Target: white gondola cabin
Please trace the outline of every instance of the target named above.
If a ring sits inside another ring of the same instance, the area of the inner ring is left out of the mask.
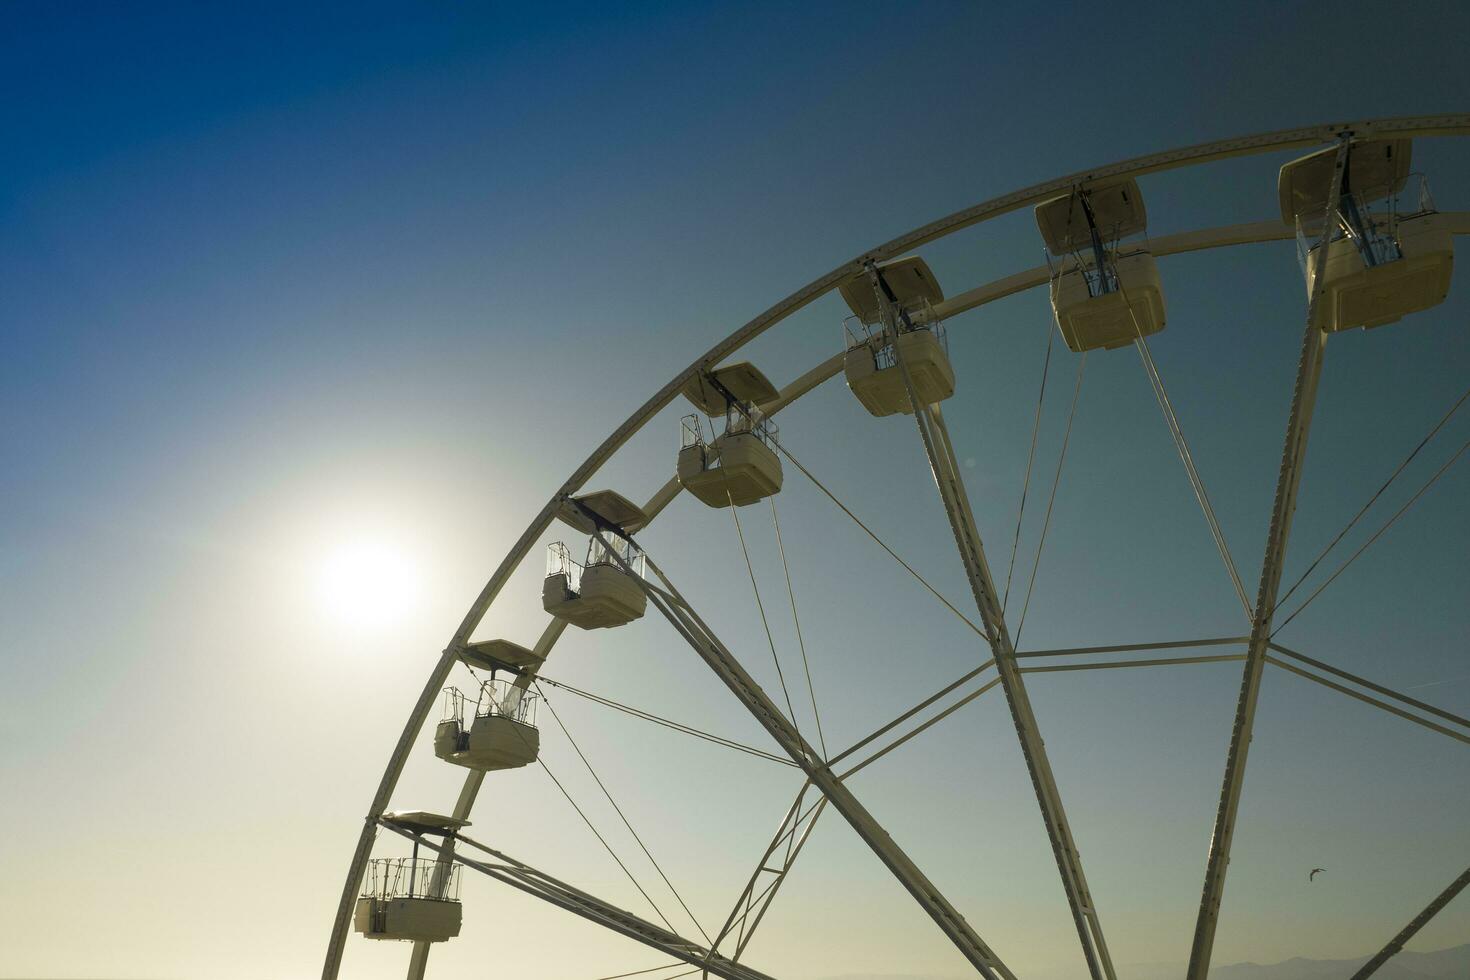
[[[844,325],[845,341],[844,372],[849,388],[871,415],[880,417],[913,411],[907,385],[911,382],[918,398],[927,405],[942,401],[954,394],[955,376],[948,356],[946,332],[934,308],[944,300],[942,290],[923,259],[912,256],[876,265],[872,274],[866,271],[840,284],[839,291],[852,313]]]
[[[1053,267],[1050,296],[1057,322],[1066,343],[1073,352],[1119,348],[1164,329],[1167,312],[1155,259],[1143,244],[1122,245],[1120,240],[1146,231],[1147,213],[1136,181],[1128,179],[1080,187],[1035,207],[1037,225],[1046,244],[1049,263],[1054,256],[1061,261]]]
[[[539,751],[539,732],[535,725],[537,697],[503,679],[492,679],[483,683],[477,699],[473,701],[455,687],[445,688],[445,712],[435,732],[434,751],[439,758],[453,764],[484,772],[523,767],[535,761]],[[472,708],[473,716],[466,718]]]
[[[680,485],[709,507],[747,506],[780,491],[784,475],[780,459],[770,445],[778,430],[773,422],[764,416],[759,406],[776,398],[779,392],[757,368],[745,361],[696,376],[684,390],[685,396],[715,424],[714,419],[724,416],[723,430],[706,441],[699,415],[686,416],[681,422],[681,445],[675,470]]]
[[[451,837],[469,821],[420,811],[384,814],[383,820],[414,833],[414,846],[411,858],[377,858],[369,862],[354,913],[354,930],[369,939],[422,942],[442,942],[460,935],[462,921],[459,866],[426,856],[420,860],[418,843],[423,835]]]
[[[543,606],[545,611],[582,629],[610,628],[623,625],[641,617],[646,609],[647,597],[641,582],[644,556],[630,543],[623,538],[611,537],[611,546],[632,571],[626,571],[603,543],[595,537],[589,540],[586,564],[576,563],[565,543],[557,542],[549,545],[547,574],[543,584]]]
[[[1283,220],[1297,225],[1299,250],[1310,297],[1320,265],[1325,282],[1314,322],[1327,332],[1381,326],[1442,303],[1447,296],[1453,272],[1453,235],[1435,207],[1424,178],[1420,176],[1407,213],[1399,213],[1399,199],[1411,185],[1411,140],[1397,139],[1352,142],[1339,195],[1329,206],[1328,199],[1338,148],[1330,147],[1283,165],[1277,184]],[[1318,257],[1324,207],[1333,226],[1323,262]]]

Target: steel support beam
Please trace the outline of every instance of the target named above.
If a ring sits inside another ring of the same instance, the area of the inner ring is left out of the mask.
[[[1115,975],[1099,918],[1087,884],[1078,852],[1016,658],[963,480],[939,406],[924,404],[919,398],[897,338],[901,313],[893,304],[893,297],[875,264],[866,265],[892,338],[897,370],[901,371],[921,439],[977,606],[1012,717],[1092,980],[1114,980]]]
[[[1323,226],[1315,257],[1316,264],[1272,511],[1268,531],[1252,627],[1219,800],[1187,973],[1187,980],[1207,980],[1243,785],[1250,743],[1289,533],[1295,508],[1325,349],[1325,335],[1315,322],[1324,289],[1326,256],[1348,161],[1350,141],[1346,135],[1340,141],[1324,209]]]
[[[1366,980],[1391,958],[1402,950],[1403,946],[1429,921],[1456,897],[1470,882],[1470,867],[1466,868],[1448,887],[1437,896],[1412,920],[1377,954],[1352,976],[1351,980]]]
[[[597,516],[585,511],[598,527],[595,534],[615,562],[641,585],[649,600],[786,752],[926,912],[980,974],[990,980],[1016,978],[960,914],[842,782],[695,611],[659,567],[645,552],[647,567],[662,582],[662,589],[642,579],[604,536],[621,532],[602,523]]]
[[[460,835],[458,840],[496,859],[494,863],[474,859],[425,840],[422,845],[451,857],[453,861],[682,961],[728,980],[774,980],[767,975],[714,954],[699,943],[684,938],[487,846]],[[381,825],[407,836],[407,832],[385,821]]]

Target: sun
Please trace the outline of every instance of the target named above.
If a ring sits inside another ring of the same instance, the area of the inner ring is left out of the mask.
[[[414,563],[402,549],[382,540],[358,539],[340,544],[325,555],[316,572],[317,595],[323,612],[340,625],[365,629],[388,627],[400,621],[416,606],[419,596],[419,575]]]

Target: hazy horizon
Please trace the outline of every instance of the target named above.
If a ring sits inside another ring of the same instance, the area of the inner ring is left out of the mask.
[[[846,973],[839,975],[813,978],[815,980],[961,980],[961,975],[897,974]],[[1177,975],[1173,967],[1156,964],[1126,964],[1117,964],[1120,974],[1139,980],[1166,980]],[[1401,959],[1413,963],[1442,954],[1456,954],[1456,960],[1470,967],[1470,942],[1445,949],[1400,954]],[[1239,963],[1214,966],[1210,973],[1226,975],[1242,980],[1252,972],[1240,969],[1260,966],[1268,968],[1292,965],[1293,959],[1271,964]],[[0,977],[0,980],[187,980],[181,977]],[[1405,973],[1393,967],[1400,964],[1400,958],[1395,958],[1378,975],[1385,980],[1396,980],[1401,977],[1449,977],[1448,973]],[[1360,964],[1372,953],[1365,953],[1360,957],[1334,961],[1304,960],[1303,964],[1349,963]],[[1276,973],[1269,980],[1293,980],[1293,974]],[[1308,973],[1300,973],[1301,980],[1308,980]],[[1313,972],[1312,977],[1321,975]]]

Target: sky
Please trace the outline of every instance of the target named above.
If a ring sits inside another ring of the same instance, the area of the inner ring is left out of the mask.
[[[427,5],[7,4],[0,8],[0,452],[0,921],[0,977],[315,977],[360,821],[418,690],[478,590],[544,502],[618,422],[719,339],[800,286],[895,234],[1022,185],[1147,152],[1285,126],[1462,109],[1469,94],[1463,5],[1136,5],[1124,16],[1093,5]],[[1466,864],[1470,773],[1463,745],[1274,669],[1266,675],[1215,962],[1360,956],[1377,949]],[[1231,664],[1031,676],[1030,691],[1116,962],[1176,975],[1186,958],[1240,672]],[[1023,649],[1241,635],[1247,629],[1136,356],[1126,350],[1089,357],[1021,643]],[[853,788],[1019,976],[1052,980],[1081,975],[1075,939],[1005,706],[995,691],[853,778]],[[1151,344],[1243,579],[1254,595],[1302,324],[1304,290],[1292,242],[1161,259],[1170,324]],[[974,637],[789,467],[777,510],[827,742],[848,745],[984,659]],[[798,787],[792,770],[677,735],[548,688],[552,705],[704,927],[722,920]],[[1291,647],[1463,714],[1469,712],[1466,469],[1457,465],[1279,637]],[[1331,338],[1286,572],[1294,580],[1465,389],[1470,285],[1462,268],[1444,305],[1384,328]],[[800,980],[869,972],[940,979],[966,975],[963,961],[837,816],[825,816],[746,956],[758,970]],[[1050,318],[1044,291],[1033,289],[948,324],[958,388],[945,410],[992,565],[1008,564]],[[870,418],[836,380],[781,414],[781,441],[957,606],[967,587],[911,422]],[[654,953],[486,880],[465,881],[465,934],[433,952],[430,973],[586,979],[660,965]],[[653,613],[623,629],[566,634],[545,675],[767,749],[770,739]],[[491,775],[473,817],[476,838],[648,917],[653,913],[539,767]],[[777,683],[733,522],[684,495],[641,540],[768,691]],[[1281,153],[1143,179],[1152,235],[1272,218]],[[1041,262],[1041,241],[1022,211],[922,251],[950,295]],[[742,353],[781,386],[841,349],[843,306],[825,296]],[[544,708],[541,755],[670,916],[679,911]],[[1056,344],[1017,569],[1029,576],[1079,361]],[[643,501],[673,473],[681,404],[666,409],[590,482]],[[754,506],[740,515],[776,645],[789,673],[799,656],[769,512]],[[544,544],[574,533],[558,526],[535,547],[475,636],[536,639]],[[1326,564],[1345,558],[1470,437],[1470,417],[1455,416]],[[1442,210],[1470,210],[1465,142],[1423,138],[1413,150]],[[393,806],[449,811],[462,776],[419,740]],[[351,939],[343,977],[400,976],[408,947]],[[1470,906],[1462,896],[1410,945],[1438,950],[1470,936]]]

